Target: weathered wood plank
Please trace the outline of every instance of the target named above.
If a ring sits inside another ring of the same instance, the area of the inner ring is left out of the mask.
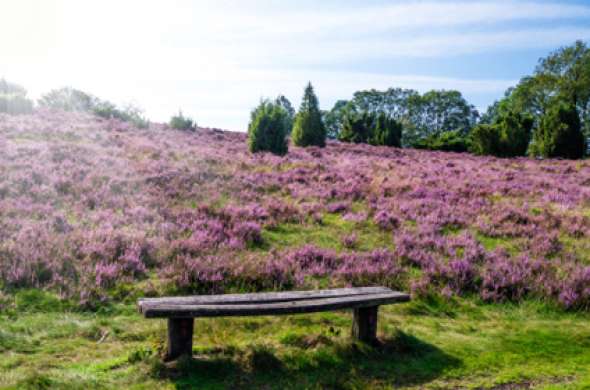
[[[168,342],[166,360],[173,360],[183,355],[192,356],[192,348],[194,324],[194,318],[168,318]]]
[[[384,292],[378,293],[354,296],[280,302],[257,304],[231,304],[209,305],[179,305],[155,302],[142,302],[142,312],[146,318],[180,318],[203,317],[272,315],[306,313],[346,309],[353,309],[409,301],[410,298],[408,294],[397,292]]]
[[[376,332],[377,334],[378,306],[371,306],[373,307],[354,308],[353,315],[352,336],[356,339],[366,343],[373,344],[377,341]]]
[[[203,295],[180,297],[145,298],[139,299],[138,303],[141,311],[142,305],[155,303],[164,304],[180,305],[182,304],[203,305],[244,304],[251,304],[283,302],[302,300],[319,299],[334,297],[344,297],[389,292],[393,291],[385,287],[362,287],[360,288],[347,288],[318,290],[298,291],[280,292],[258,293],[236,294]]]

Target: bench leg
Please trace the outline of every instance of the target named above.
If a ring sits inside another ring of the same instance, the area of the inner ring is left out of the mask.
[[[353,316],[352,336],[356,339],[365,343],[374,344],[377,340],[376,334],[377,330],[378,306],[369,307],[354,309]]]
[[[194,318],[168,318],[168,348],[166,360],[173,360],[183,355],[192,356],[192,343],[194,323]]]

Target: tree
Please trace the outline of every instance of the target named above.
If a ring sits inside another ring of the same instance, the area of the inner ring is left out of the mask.
[[[509,99],[495,103],[492,123],[483,123],[475,127],[470,134],[471,148],[475,154],[486,155],[492,155],[500,157],[513,157],[526,155],[530,143],[533,120],[531,115],[513,110],[509,105]]]
[[[33,109],[33,102],[27,98],[27,90],[20,85],[8,82],[4,79],[0,79],[0,113],[17,114],[24,114],[31,113]]]
[[[346,111],[349,110],[352,104],[348,101],[344,100],[338,100],[330,111],[323,111],[323,120],[326,130],[327,138],[332,139],[338,139],[341,130],[343,125],[343,121],[345,117]]]
[[[468,104],[459,91],[451,90],[433,90],[423,94],[418,104],[420,105],[418,109],[419,113],[417,117],[418,121],[417,125],[421,130],[421,136],[435,135],[448,131],[457,131],[464,135],[466,135],[476,122],[479,115],[473,105]]]
[[[373,124],[368,141],[372,145],[390,146],[401,147],[402,125],[390,116],[382,112],[372,121]]]
[[[291,136],[295,145],[304,147],[309,146],[315,146],[324,147],[326,142],[326,130],[322,119],[322,115],[319,106],[318,100],[315,94],[311,83],[307,84],[299,111],[296,116],[292,134]]]
[[[359,113],[353,110],[349,110],[344,118],[341,132],[339,134],[339,140],[344,142],[361,143],[367,143],[371,135],[375,119],[375,114],[367,112]]]
[[[590,136],[590,50],[584,42],[578,40],[573,44],[559,49],[540,59],[533,75],[522,78],[517,86],[511,89],[506,96],[510,99],[515,110],[519,112],[525,112],[531,114],[534,120],[533,128],[538,129],[541,119],[559,99],[575,108],[578,113],[581,122],[581,126],[587,136]]]
[[[286,126],[288,114],[284,107],[274,102],[267,100],[262,100],[258,106],[251,112],[251,121],[248,128],[248,144],[249,150],[253,153],[267,151],[279,155],[285,155],[288,150],[287,137],[288,130]]]
[[[504,108],[500,104],[499,112],[500,110],[499,119],[496,123],[499,135],[499,145],[498,156],[503,157],[508,157],[525,156],[531,140],[531,132],[533,125],[533,119],[531,115]]]
[[[560,101],[553,104],[541,119],[540,124],[534,135],[533,146],[531,149],[532,154],[544,157],[560,157],[572,159],[583,158],[586,148],[585,138],[581,130],[581,125],[578,113],[574,106],[564,101]]]
[[[497,125],[487,124],[479,124],[472,129],[470,136],[470,149],[474,154],[481,155],[498,155],[500,150],[499,146],[500,140],[499,130]]]
[[[178,115],[172,116],[170,120],[170,126],[172,129],[190,131],[195,131],[197,126],[196,122],[194,122],[192,118],[183,116],[182,111],[179,111]]]
[[[351,101],[339,101],[330,112],[325,115],[325,120],[329,134],[337,134],[343,129],[344,119],[351,110],[361,114],[365,112],[373,114],[385,113],[402,125],[403,129],[402,145],[410,146],[427,137],[450,131],[459,131],[464,137],[475,124],[479,115],[476,109],[466,101],[458,91],[431,91],[421,95],[416,91],[411,89],[391,88],[384,91],[368,90],[355,92]]]
[[[69,87],[63,87],[65,88],[55,89],[45,94],[37,101],[39,106],[52,109],[57,109],[66,111],[87,112],[92,112],[99,103],[99,99],[85,92]]]
[[[291,103],[284,95],[279,95],[274,102],[285,110],[287,114],[286,119],[286,127],[289,135],[292,130],[296,112]]]
[[[364,112],[360,113],[350,110],[344,120],[342,130],[339,135],[339,139],[344,142],[363,143],[367,143],[377,146],[394,146],[398,147],[401,145],[402,125],[390,116],[384,113],[374,113]]]

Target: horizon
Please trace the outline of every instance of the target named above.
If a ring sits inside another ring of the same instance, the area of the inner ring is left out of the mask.
[[[0,28],[0,40],[4,54],[0,63],[0,78],[23,85],[34,99],[54,88],[70,86],[119,104],[132,103],[139,105],[151,121],[165,122],[179,110],[194,118],[200,126],[246,131],[251,110],[261,98],[284,94],[298,109],[306,82],[313,82],[322,109],[329,110],[338,99],[350,99],[355,91],[396,87],[416,89],[421,92],[433,89],[456,89],[481,112],[522,77],[533,72],[539,58],[564,45],[590,38],[590,4],[581,1],[427,2],[348,1],[338,5],[336,1],[278,3],[270,0],[232,1],[117,2],[85,3],[63,0],[45,2],[27,1],[0,5],[0,13],[5,16]]]

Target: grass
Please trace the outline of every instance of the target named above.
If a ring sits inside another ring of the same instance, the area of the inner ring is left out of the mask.
[[[573,389],[590,388],[590,315],[586,313],[565,313],[536,302],[526,302],[520,305],[484,305],[473,299],[421,301],[382,307],[380,312],[379,333],[382,345],[377,348],[355,343],[349,339],[351,313],[341,312],[294,316],[203,319],[196,321],[194,357],[169,364],[162,364],[159,356],[165,345],[165,320],[145,320],[136,313],[133,305],[114,304],[100,313],[76,312],[66,306],[56,307],[53,298],[45,293],[19,293],[11,307],[0,314],[0,388],[138,388],[263,388],[274,389],[337,388],[341,389],[380,388],[497,388],[505,384],[551,389]]]
[[[393,248],[392,233],[381,230],[375,223],[370,220],[359,222],[347,221],[339,214],[324,213],[321,224],[310,222],[303,224],[289,223],[280,225],[271,229],[264,229],[263,238],[265,244],[259,249],[264,250],[271,248],[283,249],[311,244],[322,248],[335,250],[339,252],[347,249],[343,243],[344,238],[352,234],[356,235],[356,241],[355,250],[368,251],[379,248]]]

